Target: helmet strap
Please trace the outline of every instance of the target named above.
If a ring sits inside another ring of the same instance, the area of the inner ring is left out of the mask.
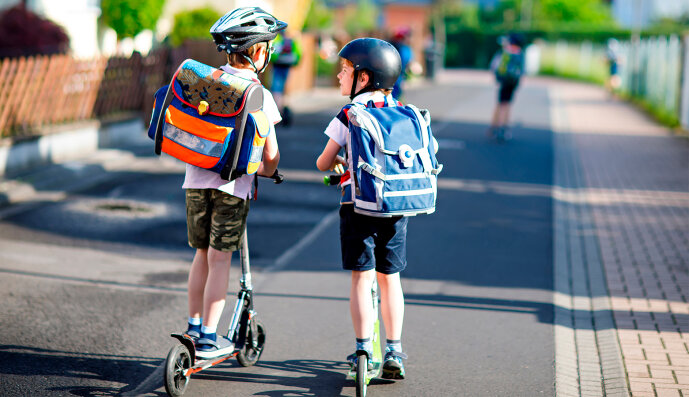
[[[357,94],[355,93],[357,82],[359,75],[359,70],[354,70],[353,77],[352,86],[350,92],[350,100],[353,100],[354,98]]]
[[[270,55],[267,50],[264,62],[262,68],[259,70],[256,66],[252,58],[243,52],[240,53],[251,65],[254,69],[257,75],[262,73],[267,67],[269,62],[270,56]]]
[[[353,80],[352,87],[350,91],[350,100],[352,100],[357,96],[362,93],[372,91],[374,90],[374,86],[373,83],[369,82],[366,87],[364,87],[358,91],[355,92],[356,88],[357,82],[360,72],[359,70],[355,70],[353,76]]]
[[[247,55],[242,52],[239,54],[246,59],[251,65],[254,69],[257,74],[259,73],[259,72],[252,59]]]

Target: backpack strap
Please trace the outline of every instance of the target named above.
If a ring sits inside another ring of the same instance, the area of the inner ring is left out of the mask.
[[[430,144],[431,135],[429,121],[430,123],[430,115],[427,110],[423,115],[420,110],[413,105],[408,104],[407,107],[413,110],[421,127],[424,134],[422,134],[423,144],[423,148],[417,151],[421,159],[424,171],[436,175],[442,171],[442,164],[437,168],[433,168],[432,163],[428,149],[428,145]]]
[[[423,133],[422,136],[423,148],[427,148],[430,142],[430,129],[429,124],[426,119],[421,113],[418,108],[413,105],[409,104],[408,103],[407,107],[413,110],[419,123]]]

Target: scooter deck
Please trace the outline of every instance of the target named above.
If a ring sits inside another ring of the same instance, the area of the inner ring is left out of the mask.
[[[216,365],[225,360],[236,356],[239,352],[239,350],[234,350],[233,352],[225,355],[210,359],[199,359],[197,358],[192,367],[188,369],[190,375],[194,373],[210,367]]]
[[[186,370],[184,375],[189,376],[192,374],[215,365],[229,358],[235,357],[241,350],[236,348],[230,353],[220,356],[208,359],[197,358],[193,340],[189,335],[181,333],[174,333],[170,335],[186,346],[193,358],[193,365]]]

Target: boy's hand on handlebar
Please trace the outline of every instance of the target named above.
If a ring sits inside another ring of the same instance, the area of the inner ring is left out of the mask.
[[[338,174],[343,174],[344,172],[344,166],[348,165],[347,164],[346,161],[342,157],[338,155],[335,159],[332,166],[330,170],[335,172]]]
[[[273,179],[273,180],[275,184],[279,184],[283,182],[284,178],[282,174],[280,174],[278,169],[276,169],[273,174],[269,176],[267,175],[263,175],[257,172],[258,176],[259,176],[271,179]]]

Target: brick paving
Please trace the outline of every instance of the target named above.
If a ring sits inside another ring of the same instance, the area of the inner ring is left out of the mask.
[[[648,119],[630,105],[611,100],[598,88],[580,84],[550,82],[556,138],[556,219],[555,223],[556,309],[556,390],[558,395],[574,395],[689,396],[689,139],[677,137]]]

